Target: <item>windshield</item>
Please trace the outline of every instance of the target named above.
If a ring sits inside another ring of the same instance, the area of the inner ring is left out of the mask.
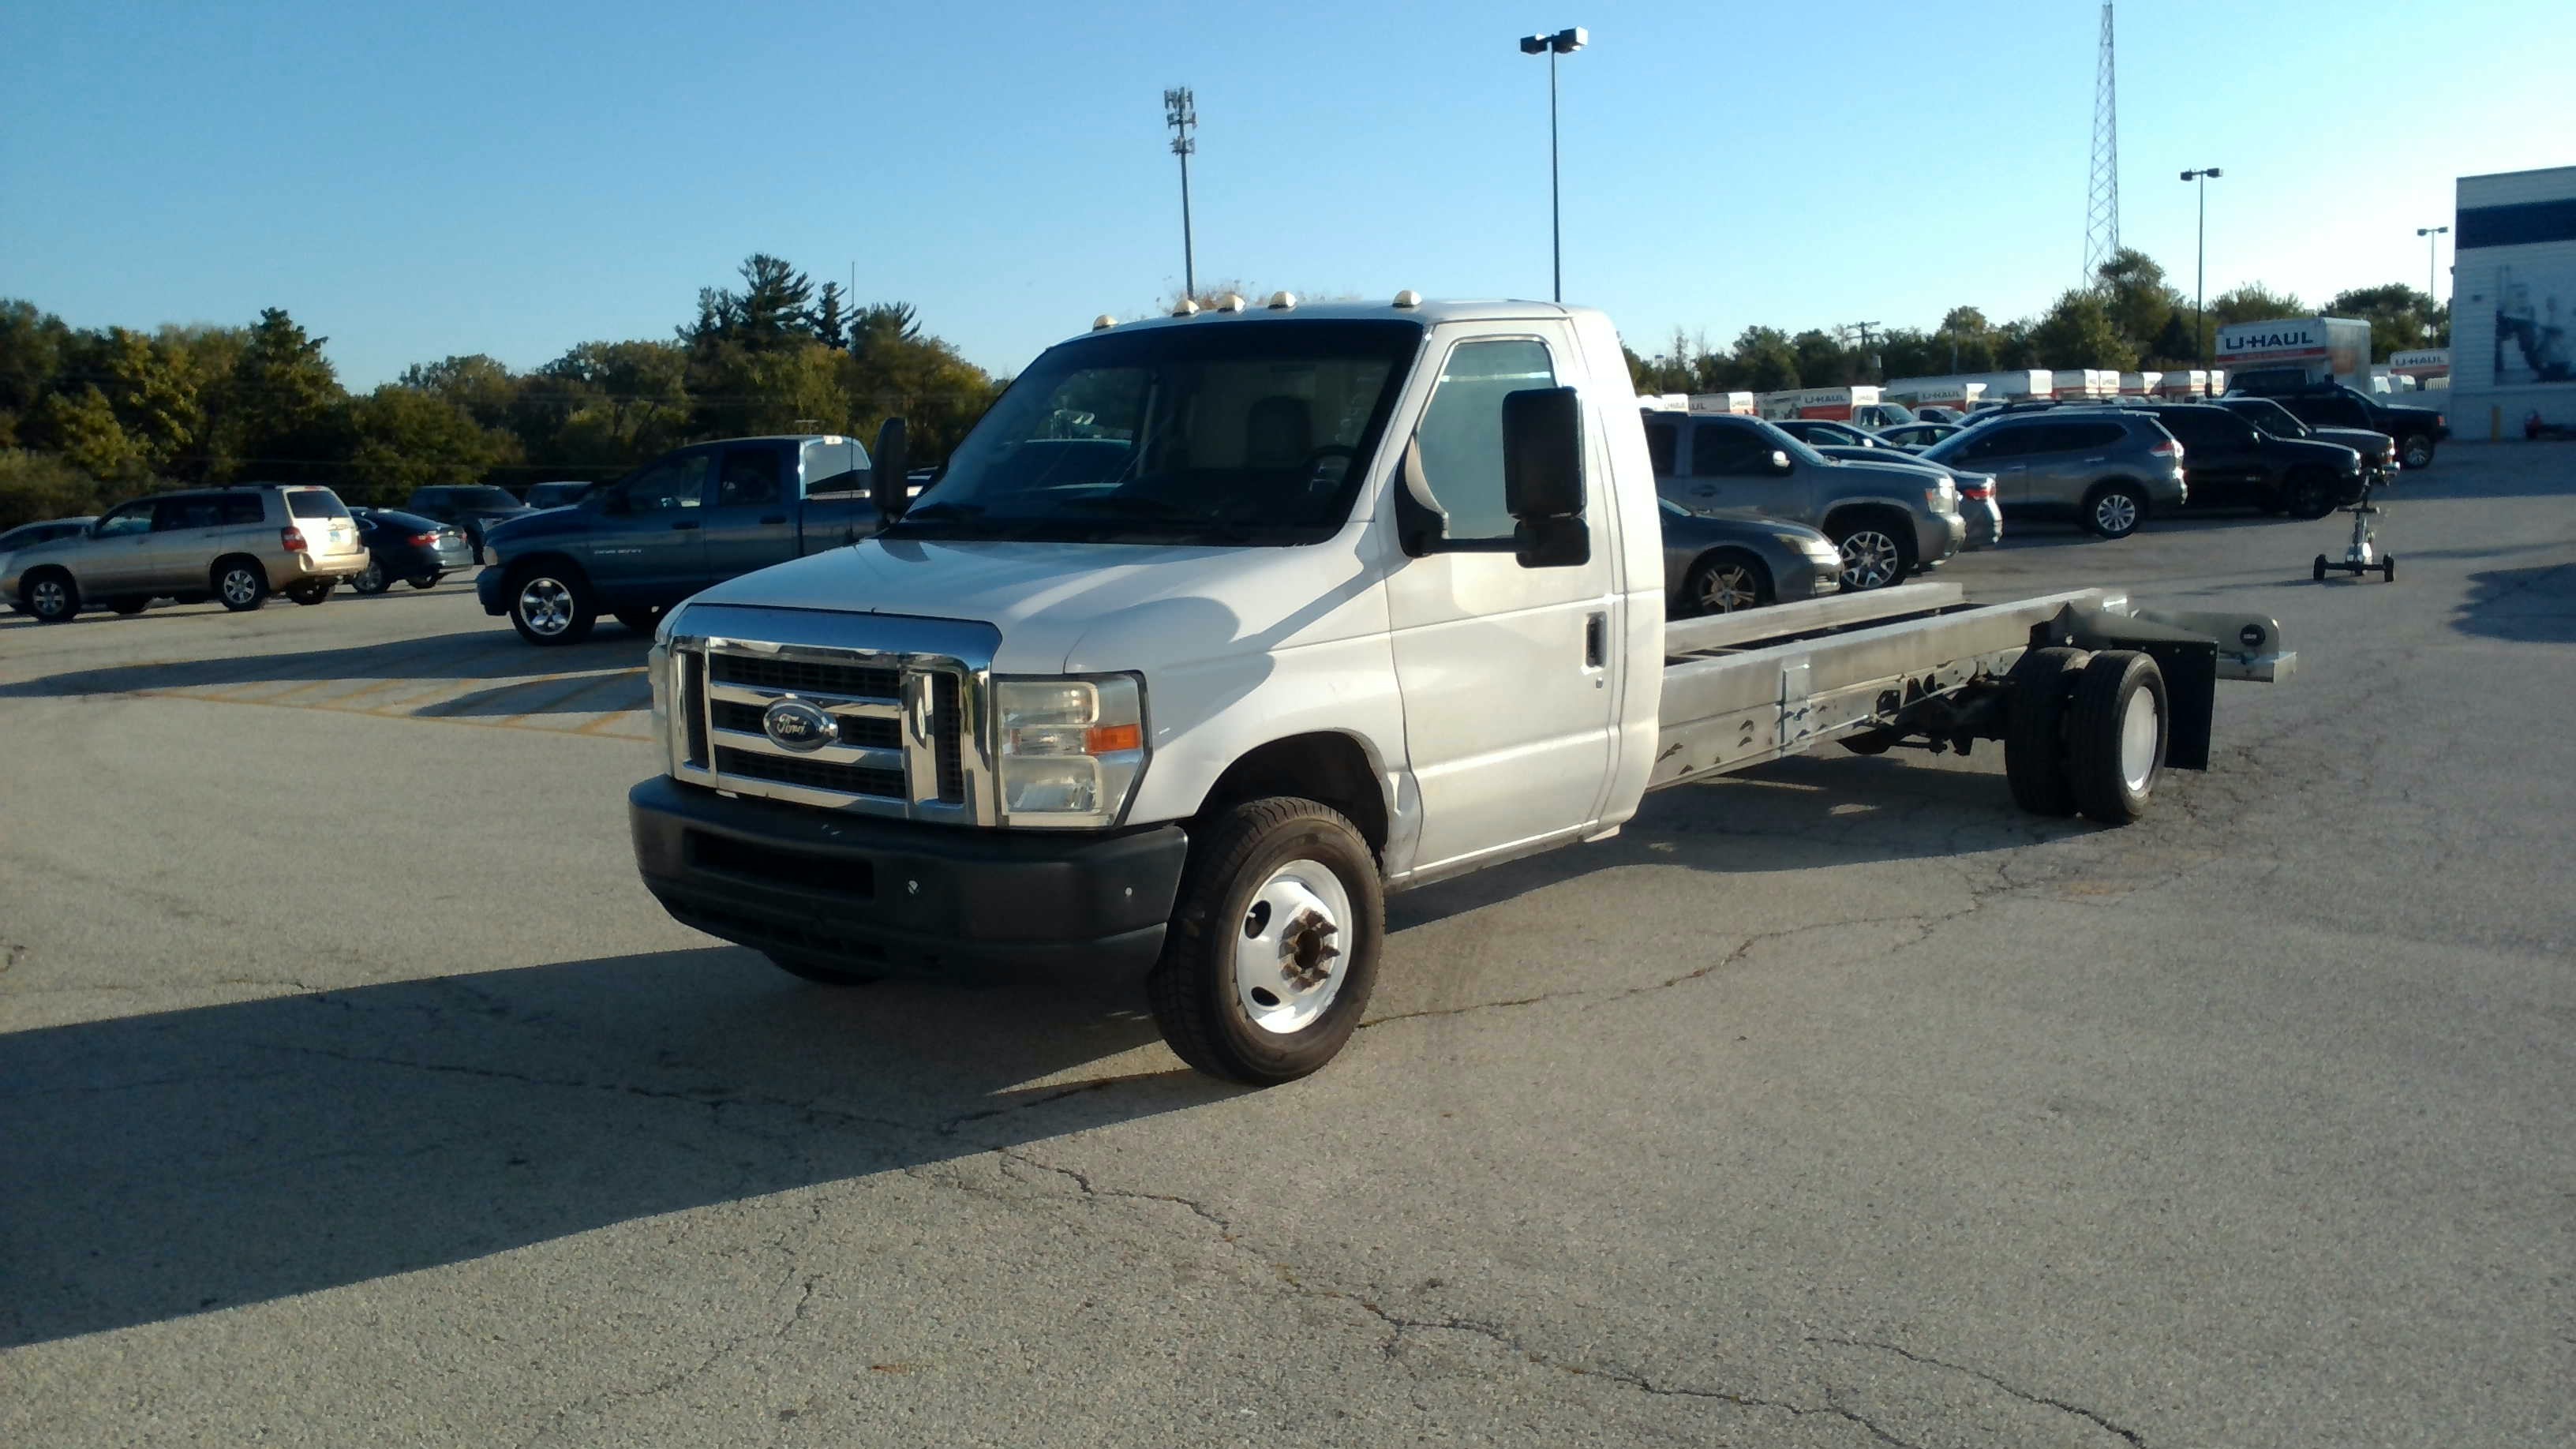
[[[2309,431],[2305,424],[2278,404],[2268,400],[2254,400],[2229,405],[2231,410],[2250,421],[2262,431],[2275,436],[2298,438],[2309,437]]]
[[[451,491],[447,499],[451,506],[467,508],[491,508],[514,509],[522,506],[519,500],[505,490],[494,486],[460,487]]]
[[[953,454],[944,473],[888,532],[894,536],[1124,542],[1293,543],[1321,541],[1343,525],[1424,329],[1414,322],[1283,320],[1158,327],[1083,339],[1053,348],[1017,379]]]

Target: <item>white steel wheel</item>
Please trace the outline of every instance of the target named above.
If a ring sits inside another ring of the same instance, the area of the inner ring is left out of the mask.
[[[2137,689],[2131,693],[2123,708],[2121,727],[2120,766],[2123,780],[2129,791],[2144,793],[2156,772],[2163,736],[2162,709],[2159,697],[2153,690]]]
[[[1256,1029],[1276,1036],[1301,1032],[1331,1007],[1342,986],[1352,911],[1349,896],[1334,871],[1317,861],[1298,859],[1279,866],[1257,887],[1238,927],[1234,947],[1234,986],[1246,1016]]]
[[[1846,587],[1855,590],[1870,590],[1891,585],[1902,575],[1903,553],[1899,542],[1890,534],[1876,527],[1863,526],[1844,535],[1839,545],[1843,562],[1842,581]]]
[[[2105,651],[2090,656],[2077,677],[2066,715],[2067,783],[2078,807],[2086,817],[2107,825],[2126,825],[2144,813],[2160,778],[2169,743],[2171,699],[2160,669],[2151,656],[2139,651]]]

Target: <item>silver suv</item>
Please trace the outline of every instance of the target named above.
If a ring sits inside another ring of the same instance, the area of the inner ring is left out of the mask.
[[[314,486],[255,484],[163,494],[118,505],[78,534],[22,549],[0,564],[0,592],[43,623],[67,623],[86,605],[103,605],[122,615],[141,611],[153,598],[168,597],[187,604],[216,598],[233,611],[256,610],[273,591],[304,605],[323,603],[340,581],[364,570],[370,557],[347,508],[329,488]]]
[[[2187,497],[2182,446],[2151,414],[2136,410],[2058,408],[2038,412],[1993,414],[1924,451],[1920,456],[1956,469],[1995,475],[1999,503],[2004,513],[2069,518],[2104,538],[2124,538],[2155,512],[2179,509]]]
[[[1841,582],[1848,591],[1891,586],[1919,569],[1954,557],[1966,538],[1955,488],[1948,478],[1927,474],[1906,454],[1902,465],[1832,460],[1771,423],[1739,415],[1648,411],[1643,418],[1659,495],[1690,511],[1742,510],[1817,527],[1836,543],[1845,562]]]

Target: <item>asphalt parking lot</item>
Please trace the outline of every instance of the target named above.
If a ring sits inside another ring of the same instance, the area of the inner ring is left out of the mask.
[[[2222,686],[2213,771],[2168,778],[2147,821],[2121,832],[2015,814],[1996,756],[1820,756],[1654,797],[1620,838],[1399,897],[1375,1014],[1339,1062],[1289,1088],[1245,1093],[1182,1070],[1140,1014],[1004,990],[812,987],[666,919],[633,877],[622,792],[653,769],[638,638],[610,624],[572,650],[535,651],[476,608],[469,581],[237,616],[211,606],[0,627],[0,1444],[466,1443],[523,1445],[1652,1443],[1823,1446],[2542,1445],[2576,1439],[2576,739],[2576,448],[2459,445],[2403,486],[2386,528],[2399,580],[2308,579],[2311,555],[2341,552],[2344,522],[2191,519],[2110,544],[2035,525],[1945,571],[1984,598],[2091,584],[2279,616],[2303,666],[2289,684]]]

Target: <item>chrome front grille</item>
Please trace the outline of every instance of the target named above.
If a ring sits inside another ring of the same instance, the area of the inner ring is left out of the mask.
[[[776,643],[674,630],[671,768],[675,778],[743,794],[871,814],[966,824],[992,824],[981,724],[985,660],[918,650],[865,650],[802,642]],[[766,719],[778,701],[793,699],[822,711],[833,724],[824,742],[797,748],[772,735]],[[868,616],[843,616],[835,633],[872,631]],[[778,632],[820,633],[814,615]]]

